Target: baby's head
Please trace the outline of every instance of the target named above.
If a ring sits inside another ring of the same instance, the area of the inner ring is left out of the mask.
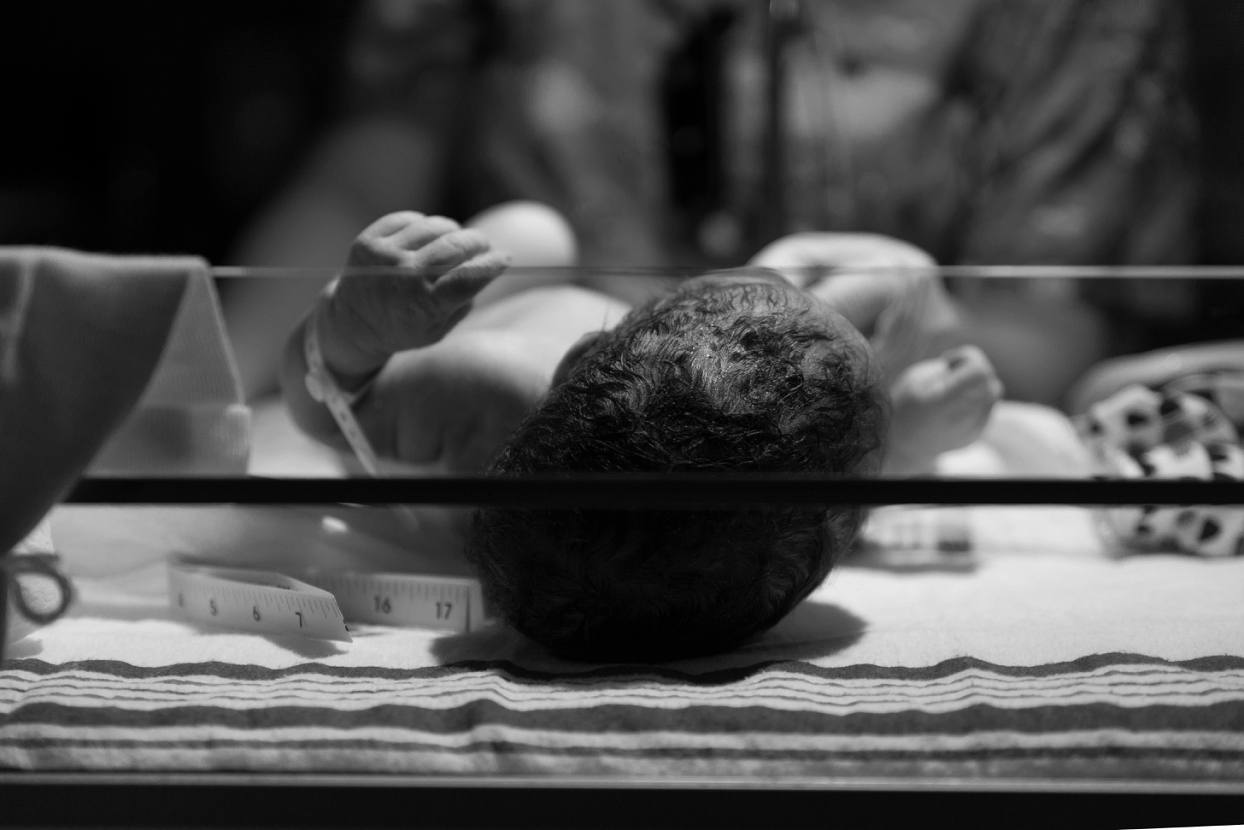
[[[615,329],[586,339],[565,358],[546,401],[519,429],[494,462],[493,473],[508,476],[561,472],[827,472],[857,475],[872,473],[879,458],[887,414],[864,340],[852,326],[773,274],[748,274],[691,281],[674,294],[630,313]],[[481,509],[475,519],[469,551],[496,611],[517,629],[562,656],[590,660],[667,659],[724,651],[775,624],[823,580],[858,532],[861,510],[775,506],[710,510]]]

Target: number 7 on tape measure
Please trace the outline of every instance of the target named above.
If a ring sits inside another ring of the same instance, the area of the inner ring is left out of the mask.
[[[271,634],[289,634],[346,642],[352,641],[334,595],[327,591],[276,573],[255,570],[224,568],[178,562],[170,564],[168,571],[170,602],[176,612],[189,619],[211,625]]]

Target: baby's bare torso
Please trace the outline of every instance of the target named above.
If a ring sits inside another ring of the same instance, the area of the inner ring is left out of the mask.
[[[626,312],[629,306],[605,294],[573,286],[553,286],[526,291],[474,310],[440,342],[428,347],[395,355],[378,378],[374,396],[378,405],[361,407],[360,417],[374,435],[389,436],[393,446],[377,447],[384,453],[425,472],[480,473],[513,430],[542,399],[564,354],[586,333],[612,327]]]

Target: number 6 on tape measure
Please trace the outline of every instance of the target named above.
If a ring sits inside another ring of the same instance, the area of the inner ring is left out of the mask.
[[[265,633],[289,634],[345,642],[351,641],[342,613],[333,595],[327,591],[276,573],[254,570],[226,568],[178,562],[169,564],[169,593],[172,606],[176,612],[189,619],[212,625]]]

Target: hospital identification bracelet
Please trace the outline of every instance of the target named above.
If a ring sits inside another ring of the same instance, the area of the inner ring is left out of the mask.
[[[361,391],[351,394],[341,389],[327,367],[321,349],[318,326],[320,307],[309,315],[304,331],[304,355],[307,366],[305,381],[307,391],[312,399],[326,406],[364,469],[373,477],[378,475],[379,467],[376,453],[353,412],[353,404],[366,390],[366,385]]]

